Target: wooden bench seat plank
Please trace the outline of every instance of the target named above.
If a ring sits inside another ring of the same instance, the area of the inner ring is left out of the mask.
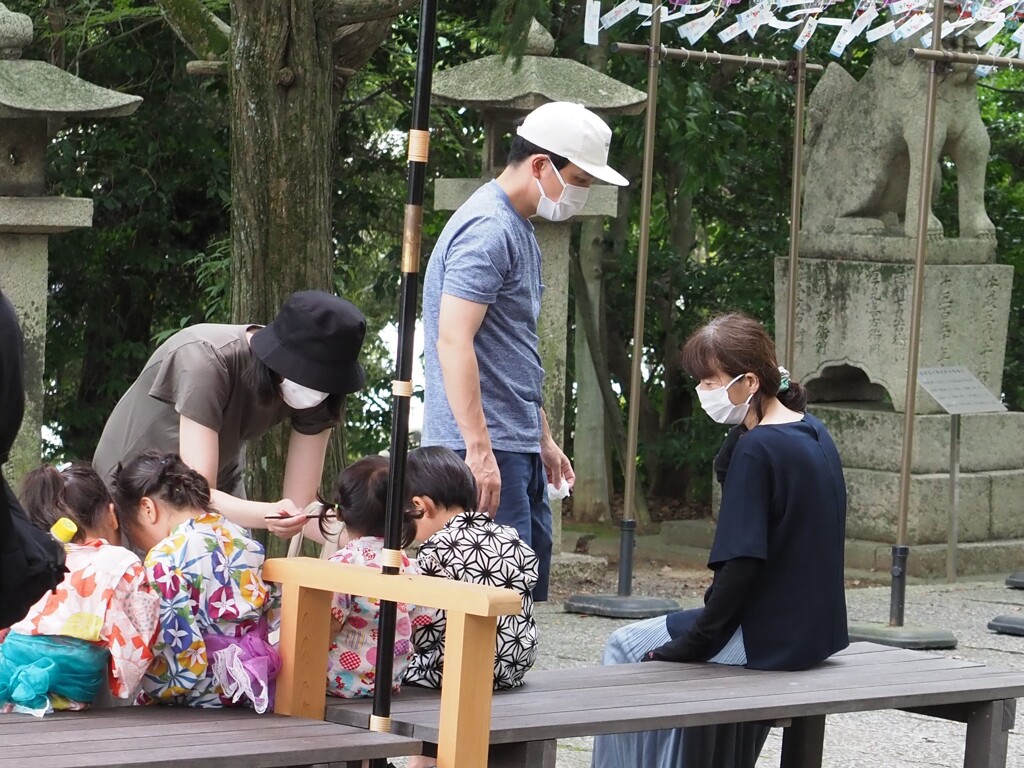
[[[26,727],[35,728],[40,722],[45,727],[73,728],[78,724],[90,723],[87,727],[100,727],[98,721],[115,720],[140,724],[192,722],[200,718],[205,721],[214,721],[229,724],[254,718],[269,717],[274,715],[257,715],[254,711],[243,708],[206,709],[200,710],[184,707],[147,706],[143,707],[122,707],[84,710],[79,712],[55,712],[40,719],[24,714],[0,714],[0,739],[7,733],[16,732]]]
[[[891,709],[1012,698],[1024,695],[1024,673],[1012,673],[983,668],[950,671],[941,679],[926,679],[895,686],[887,679],[877,679],[869,684],[848,688],[822,688],[765,689],[762,695],[750,697],[742,687],[711,694],[707,691],[695,691],[681,685],[672,692],[654,697],[641,697],[642,703],[632,705],[622,704],[628,694],[623,691],[612,701],[593,701],[585,711],[577,705],[570,708],[548,706],[540,696],[533,712],[511,710],[514,695],[496,696],[492,712],[491,743],[503,743],[663,728],[676,726],[764,720],[877,709]],[[437,729],[437,708],[432,711],[392,714],[396,733],[405,733],[428,742],[434,742]]]
[[[194,732],[184,741],[180,734],[153,734],[125,737],[116,739],[68,740],[54,739],[55,732],[48,732],[36,744],[25,744],[3,748],[3,756],[13,758],[37,755],[66,754],[71,744],[77,754],[85,755],[127,750],[132,751],[174,751],[186,740],[188,744],[232,752],[236,745],[258,740],[263,741],[270,739],[283,742],[287,740],[315,743],[339,738],[344,739],[355,734],[368,733],[364,730],[328,723],[300,723],[285,725],[266,734],[231,729],[219,732]]]
[[[928,673],[946,669],[979,668],[985,666],[976,662],[933,655],[897,651],[903,661],[897,674],[890,669],[877,670],[874,664],[829,662],[815,669],[798,673],[766,672],[722,665],[694,664],[668,666],[664,663],[621,665],[593,668],[581,668],[578,675],[565,675],[571,670],[558,670],[558,676],[544,672],[531,673],[524,687],[508,691],[497,691],[494,695],[494,707],[505,697],[514,696],[518,702],[525,697],[543,696],[546,700],[563,694],[570,696],[570,708],[574,708],[575,697],[583,695],[597,699],[608,696],[619,696],[623,689],[656,690],[659,685],[683,684],[703,688],[720,685],[723,678],[741,681],[745,688],[763,685],[778,686],[781,675],[820,676],[824,686],[842,685],[847,677],[862,680],[884,672],[888,678],[917,671]],[[391,715],[403,717],[412,713],[436,711],[439,693],[407,686],[393,699]],[[365,727],[372,708],[370,700],[343,700],[329,698],[327,702],[327,720]],[[866,654],[856,658],[867,658]]]
[[[422,742],[397,735],[376,733],[326,722],[255,713],[244,709],[201,710],[184,708],[134,707],[56,714],[39,719],[21,715],[0,715],[4,724],[0,731],[0,768],[181,768],[191,766],[209,766],[214,759],[218,768],[270,768],[342,762],[420,754]]]
[[[102,727],[97,727],[95,720],[77,724],[73,719],[64,719],[59,726],[51,728],[32,727],[32,723],[24,723],[18,731],[8,729],[1,732],[0,741],[5,747],[13,747],[25,744],[40,744],[51,738],[55,741],[82,743],[101,740],[113,740],[180,735],[195,735],[211,733],[222,733],[227,730],[239,733],[271,732],[289,725],[289,719],[284,717],[242,718],[234,721],[216,720],[197,720],[157,723],[120,723],[113,721]]]
[[[737,686],[751,696],[766,688],[772,696],[783,686],[787,691],[847,689],[875,684],[881,679],[893,684],[912,684],[919,680],[958,679],[983,673],[987,668],[974,662],[937,657],[906,663],[884,675],[823,668],[801,673],[762,672],[718,665],[672,665],[664,663],[621,665],[593,670],[592,681],[596,687],[584,689],[592,710],[627,706],[633,702],[656,704],[661,701],[698,700],[707,702],[715,698],[735,696]],[[569,690],[550,691],[527,684],[523,688],[495,693],[492,706],[494,716],[510,717],[537,711],[546,714],[578,710],[581,691]],[[405,700],[397,696],[392,705],[392,720],[427,722],[437,719],[438,699],[436,692],[429,696],[420,694]],[[327,716],[331,721],[365,728],[371,705],[360,702],[328,705]],[[634,676],[616,676],[611,685],[603,676],[604,669],[633,668]],[[709,666],[717,666],[719,670],[708,670]]]
[[[1024,697],[1024,677],[1019,676],[1013,687],[995,686],[983,689],[974,681],[945,682],[918,686],[914,693],[894,694],[888,686],[860,690],[856,699],[842,699],[842,690],[831,695],[822,691],[792,696],[768,695],[756,698],[721,699],[713,710],[706,706],[707,702],[695,701],[571,713],[541,714],[504,718],[498,713],[492,721],[492,743],[529,741],[676,727],[683,725],[706,725],[733,722],[746,722],[917,706]],[[436,722],[407,723],[403,730],[426,742],[433,742],[432,731],[436,733]]]
[[[0,768],[145,768],[207,768],[212,765],[222,768],[279,768],[420,754],[420,742],[399,737],[362,731],[313,741],[308,739],[271,739],[232,744],[230,751],[213,745],[178,744],[175,748],[162,754],[139,748],[95,754],[80,754],[72,744],[61,754],[15,758],[0,757]]]

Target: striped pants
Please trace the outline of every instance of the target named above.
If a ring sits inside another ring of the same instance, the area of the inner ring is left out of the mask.
[[[769,730],[761,725],[736,725],[650,731],[601,736],[595,737],[592,768],[752,768]],[[640,662],[647,652],[672,639],[667,629],[666,618],[662,616],[630,624],[613,632],[606,645],[603,661],[605,665]],[[741,627],[721,651],[710,659],[710,664],[745,665],[747,660]]]

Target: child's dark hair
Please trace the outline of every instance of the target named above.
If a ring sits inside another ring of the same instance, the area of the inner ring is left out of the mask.
[[[318,501],[322,504],[319,523],[321,532],[326,537],[329,533],[325,526],[326,515],[331,511],[353,531],[362,535],[384,537],[385,531],[389,474],[389,459],[383,456],[373,455],[362,458],[345,468],[338,476],[332,502],[318,495]],[[415,523],[407,517],[403,524],[402,548],[409,547],[415,535]]]
[[[516,134],[513,138],[507,160],[509,166],[517,166],[529,157],[540,154],[548,156],[555,168],[560,171],[569,164],[569,160],[562,156],[543,149]],[[525,118],[521,118],[515,121],[514,126],[517,127],[523,124]]]
[[[439,446],[429,446],[416,449],[409,454],[406,473],[406,497],[422,496],[430,498],[435,505],[451,509],[460,508],[466,511],[476,510],[478,492],[475,480],[466,462],[450,449]]]
[[[281,400],[280,387],[283,377],[268,366],[251,350],[249,362],[242,375],[242,381],[255,395],[260,404],[265,406],[273,404]],[[339,420],[344,396],[337,394],[329,394],[325,402],[328,412],[332,419]]]
[[[122,525],[130,530],[134,527],[142,498],[147,497],[162,501],[176,509],[194,508],[207,512],[212,511],[210,486],[205,478],[185,463],[178,454],[149,451],[136,457],[125,465],[118,464],[115,470],[112,488],[118,515]]]
[[[802,412],[806,409],[807,395],[803,386],[791,379],[783,390],[782,379],[774,343],[761,324],[743,313],[734,312],[716,317],[692,334],[687,341],[681,354],[682,365],[689,375],[697,379],[709,378],[718,369],[730,378],[751,372],[760,380],[760,388],[751,401],[759,420],[764,417],[763,404],[766,398],[777,397],[784,406],[794,411]]]
[[[81,543],[86,538],[86,529],[94,530],[113,500],[98,473],[87,463],[75,463],[60,471],[50,465],[44,465],[27,473],[22,483],[20,499],[33,525],[47,532],[59,518],[66,517],[74,521],[79,529],[73,541]]]

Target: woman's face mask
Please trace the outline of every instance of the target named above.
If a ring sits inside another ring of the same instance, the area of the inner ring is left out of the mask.
[[[280,390],[282,398],[286,404],[296,410],[304,410],[318,406],[327,399],[328,394],[305,387],[286,379],[282,379]]]
[[[738,405],[731,402],[728,395],[728,389],[745,375],[741,374],[731,380],[727,385],[708,390],[702,389],[698,386],[696,391],[702,407],[709,417],[719,424],[739,424],[743,422],[748,412],[753,392],[744,403]]]
[[[552,168],[562,186],[562,191],[558,200],[554,201],[547,196],[539,179],[535,179],[541,195],[538,204],[537,215],[552,222],[562,222],[579,213],[584,207],[588,198],[589,192],[588,188],[567,184],[556,167],[552,164]]]

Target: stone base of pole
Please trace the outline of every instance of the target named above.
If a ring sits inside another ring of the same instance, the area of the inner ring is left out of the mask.
[[[608,595],[576,595],[569,598],[564,605],[566,612],[625,619],[641,619],[657,617],[680,610],[679,604],[671,599],[647,597]]]
[[[1020,616],[1000,615],[991,620],[987,625],[988,629],[1001,634],[1024,636],[1024,616]]]
[[[1024,589],[1024,571],[1020,571],[1012,574],[1007,578],[1005,583],[1007,587],[1018,589]]]
[[[941,629],[922,627],[893,626],[886,624],[851,624],[848,629],[851,642],[871,642],[910,650],[945,649],[954,649],[957,645],[957,639],[951,632]]]

